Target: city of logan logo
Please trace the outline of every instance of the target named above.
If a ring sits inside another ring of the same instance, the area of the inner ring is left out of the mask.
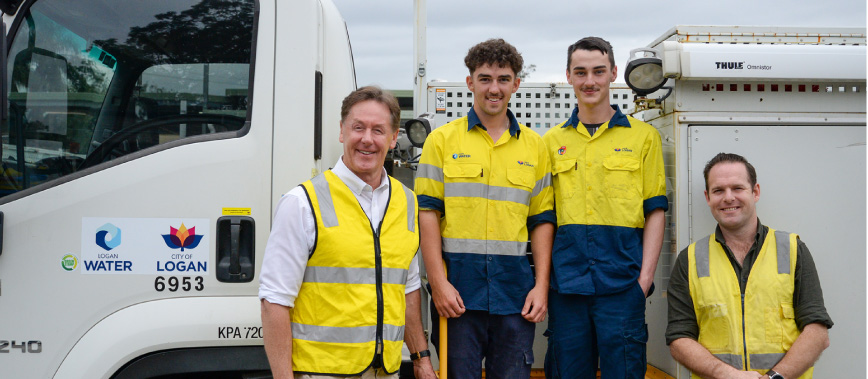
[[[177,229],[170,226],[170,234],[162,235],[163,238],[167,246],[173,249],[180,249],[182,252],[186,249],[193,249],[197,247],[203,237],[202,235],[195,235],[195,227],[187,229],[183,223]]]
[[[628,148],[624,147],[626,148],[614,148],[614,151],[617,152],[632,152],[632,150]]]
[[[516,162],[520,165],[521,165],[529,167],[535,167],[534,165],[529,162],[519,160],[519,161]]]
[[[95,244],[107,251],[109,251],[117,247],[121,244],[121,229],[110,223],[108,223],[98,228],[95,237]]]

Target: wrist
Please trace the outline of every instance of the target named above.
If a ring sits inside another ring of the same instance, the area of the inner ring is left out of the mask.
[[[421,363],[423,359],[430,357],[430,350],[426,349],[415,353],[411,353],[410,357],[414,364]]]

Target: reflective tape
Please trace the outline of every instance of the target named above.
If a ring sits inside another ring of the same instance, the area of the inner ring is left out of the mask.
[[[529,204],[531,193],[522,189],[507,187],[491,186],[480,183],[444,183],[444,197],[475,197],[490,200],[507,201],[525,205]]]
[[[537,180],[534,188],[531,194],[531,197],[535,197],[545,188],[551,186],[551,173],[546,173],[543,179]]]
[[[444,177],[442,168],[434,165],[428,164],[418,164],[416,172],[416,178],[424,178],[434,180],[442,183],[444,181]]]
[[[487,240],[465,239],[447,238],[443,238],[443,251],[451,253],[464,253],[488,255],[523,256],[527,255],[527,242]]]
[[[771,369],[784,357],[785,353],[768,353],[764,354],[749,354],[750,370],[759,369],[764,369],[766,370]]]
[[[708,236],[695,243],[694,253],[697,276],[701,278],[710,276],[709,246],[709,238]]]
[[[330,191],[328,182],[325,177],[325,174],[321,174],[311,179],[317,199],[319,209],[319,213],[323,221],[323,227],[327,228],[337,226],[339,225],[332,197]]]
[[[774,233],[776,241],[777,257],[777,266],[779,274],[790,274],[790,247],[791,249],[789,234],[788,232],[776,231]]]
[[[292,331],[294,339],[330,343],[355,343],[376,342],[377,325],[354,327],[342,327],[322,326],[294,323],[292,323]],[[404,327],[386,324],[383,324],[383,339],[390,341],[403,341]]]
[[[716,357],[725,363],[739,370],[743,370],[744,368],[742,358],[740,355],[734,354],[714,354],[715,358]]]
[[[307,283],[332,283],[355,284],[376,284],[376,272],[374,268],[329,267],[325,266],[312,266],[308,265],[305,270],[303,281]],[[408,270],[404,269],[382,267],[383,284],[394,284],[405,285],[408,277]]]
[[[408,230],[411,232],[415,232],[415,217],[414,219],[415,211],[416,197],[414,193],[407,187],[402,185],[401,188],[404,190],[407,201],[408,206],[407,210],[408,226]]]

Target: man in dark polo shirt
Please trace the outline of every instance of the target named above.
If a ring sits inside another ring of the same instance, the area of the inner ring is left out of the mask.
[[[736,154],[719,153],[704,168],[707,202],[718,225],[713,234],[694,243],[680,253],[671,276],[668,289],[669,319],[666,338],[673,357],[693,372],[693,377],[714,378],[763,378],[780,379],[811,378],[813,365],[823,350],[829,346],[828,329],[834,324],[826,311],[817,271],[809,250],[797,235],[774,230],[760,223],[754,206],[761,194],[754,167],[743,157]]]

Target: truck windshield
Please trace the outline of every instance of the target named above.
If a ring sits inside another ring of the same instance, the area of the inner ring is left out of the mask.
[[[10,32],[14,34],[9,51],[7,71],[10,118],[0,129],[2,144],[2,174],[0,178],[0,196],[5,196],[110,160],[145,149],[159,150],[157,146],[199,135],[238,131],[249,117],[250,66],[254,32],[254,0],[189,0],[118,2],[99,0],[40,0],[19,12]]]

